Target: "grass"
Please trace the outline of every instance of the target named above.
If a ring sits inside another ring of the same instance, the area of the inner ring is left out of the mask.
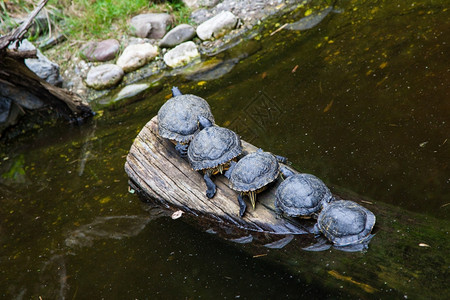
[[[42,11],[48,16],[48,32],[58,29],[72,40],[83,41],[93,39],[118,38],[124,33],[128,33],[128,22],[131,17],[144,12],[166,12],[174,16],[175,24],[188,22],[190,11],[180,0],[168,1],[164,1],[132,0],[54,0],[50,0]],[[13,18],[24,17],[35,7],[39,0],[10,0],[8,1],[0,0],[0,33],[4,34],[12,27],[16,26]]]

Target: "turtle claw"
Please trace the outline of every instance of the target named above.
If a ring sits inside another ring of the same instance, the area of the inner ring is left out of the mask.
[[[207,188],[206,195],[209,199],[213,198],[216,192],[216,188],[215,187],[212,189],[208,189]]]
[[[175,145],[175,149],[179,154],[182,158],[188,157],[187,156],[188,148],[188,144],[184,144],[178,143]]]

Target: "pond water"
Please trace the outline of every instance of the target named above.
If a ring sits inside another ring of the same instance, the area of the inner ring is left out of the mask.
[[[260,33],[250,33],[242,43],[216,56],[222,63],[212,72],[186,76],[165,77],[161,81],[162,88],[136,102],[111,110],[104,109],[92,121],[77,127],[62,124],[42,129],[32,136],[10,144],[1,155],[0,212],[0,295],[6,299],[104,298],[108,299],[177,298],[339,298],[440,298],[449,292],[448,283],[449,271],[450,152],[449,51],[449,1],[408,2],[394,1],[347,1],[335,3],[333,10],[311,3],[262,26]],[[137,196],[128,192],[127,177],[123,168],[129,148],[142,127],[153,117],[169,95],[171,85],[178,85],[183,92],[196,94],[208,100],[218,124],[234,129],[246,140],[266,150],[288,157],[296,169],[314,174],[324,180],[334,193],[351,198],[364,199],[377,216],[377,232],[366,253],[346,253],[334,250],[315,253],[297,250],[295,239],[283,249],[268,249],[252,244],[237,244],[206,232],[188,217],[172,221],[167,212],[138,200]],[[286,29],[270,34],[285,23],[292,23],[309,14],[310,10],[328,13],[316,27],[302,31]]]

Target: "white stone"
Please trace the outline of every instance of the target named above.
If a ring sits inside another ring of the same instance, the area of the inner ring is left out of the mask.
[[[164,56],[164,62],[169,66],[173,68],[177,67],[182,66],[190,62],[201,55],[198,52],[197,46],[193,41],[189,41],[184,43],[183,43],[168,51]]]
[[[197,34],[200,39],[204,40],[208,40],[214,37],[219,37],[225,32],[232,29],[236,26],[238,19],[234,14],[228,11],[224,11],[204,22],[198,26],[197,30]]]
[[[183,3],[188,7],[192,9],[193,9],[201,7],[212,7],[216,5],[219,1],[220,0],[182,0]]]
[[[120,82],[124,75],[122,68],[117,65],[113,64],[103,64],[96,67],[92,67],[88,73],[85,81],[86,85],[92,88],[100,90],[108,88],[114,86]]]
[[[160,48],[161,47],[165,47],[170,48],[182,43],[190,40],[196,35],[196,31],[191,25],[185,24],[180,24],[168,32],[159,43]]]
[[[124,51],[117,61],[117,65],[121,67],[125,72],[130,72],[137,69],[141,67],[147,63],[157,55],[158,55],[158,47],[154,46],[149,43],[144,43],[142,44],[137,44],[126,47]]]

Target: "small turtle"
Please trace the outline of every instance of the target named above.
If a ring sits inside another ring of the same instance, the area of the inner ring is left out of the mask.
[[[321,210],[324,203],[329,203],[333,198],[331,193],[327,186],[318,178],[316,176],[309,174],[283,174],[288,178],[279,185],[276,192],[275,206],[279,212],[291,217],[305,216],[309,216]]]
[[[241,141],[238,135],[234,132],[226,128],[215,126],[207,119],[199,115],[199,121],[203,129],[195,135],[188,148],[187,155],[193,169],[197,171],[203,170],[204,174],[204,179],[207,187],[206,196],[211,199],[216,194],[216,186],[211,179],[211,176],[223,171],[229,168],[231,160],[235,159],[242,151]]]
[[[172,87],[172,94],[173,97],[163,104],[158,113],[158,130],[160,136],[177,142],[175,148],[184,158],[187,154],[188,143],[193,139],[194,135],[199,129],[199,123],[198,118],[201,116],[207,119],[214,124],[214,118],[211,112],[209,104],[202,98],[191,94],[183,95],[177,87]]]
[[[376,222],[376,217],[372,212],[360,205],[352,201],[344,200],[339,200],[326,205],[319,215],[317,222],[314,228],[314,232],[317,234],[321,232],[338,249],[346,251],[360,251],[367,248],[368,243],[375,234],[370,234]]]
[[[272,154],[268,152],[263,152],[261,149],[245,156],[236,163],[232,162],[229,170],[224,175],[229,178],[231,184],[231,188],[239,192],[237,199],[240,207],[239,214],[242,218],[246,209],[246,205],[243,199],[243,195],[247,195],[250,199],[253,209],[255,208],[256,198],[256,194],[264,190],[268,184],[276,180],[281,172],[279,162],[286,162],[286,158]]]

